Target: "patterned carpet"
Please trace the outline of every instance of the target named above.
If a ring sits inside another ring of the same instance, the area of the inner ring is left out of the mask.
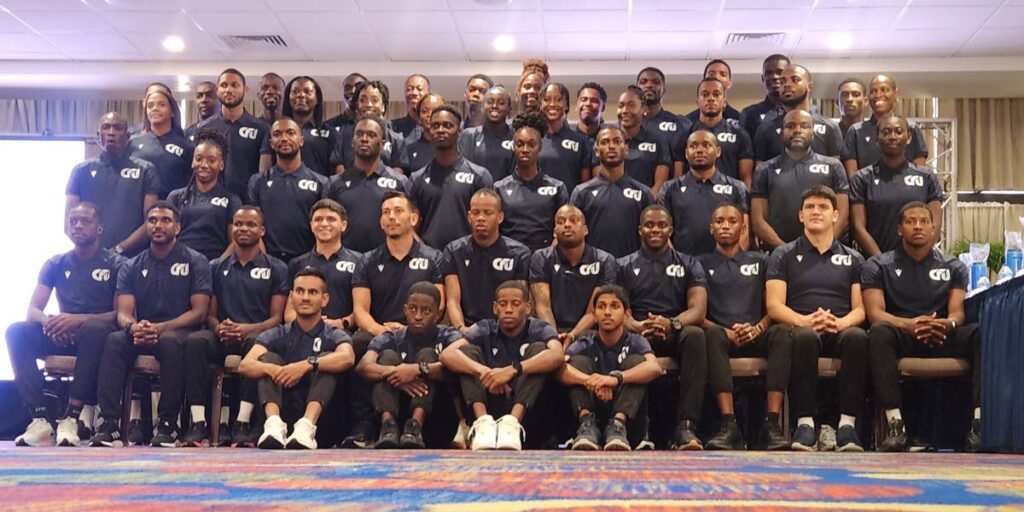
[[[582,509],[591,511],[634,510],[722,510],[779,511],[812,508],[826,510],[1024,510],[1024,456],[940,454],[873,454],[715,453],[681,454],[672,453],[582,454],[568,452],[478,453],[446,451],[362,451],[274,452],[222,449],[158,449],[16,448],[8,442],[0,444],[0,510],[194,510],[243,505],[246,510],[300,509],[306,512],[321,510],[470,510],[489,511]]]

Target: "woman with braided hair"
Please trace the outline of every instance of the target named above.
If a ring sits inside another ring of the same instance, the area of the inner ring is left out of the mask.
[[[549,82],[550,76],[547,63],[541,59],[534,58],[524,60],[522,72],[516,88],[516,92],[520,102],[520,107],[521,111],[532,110],[540,109],[542,91],[545,85]]]

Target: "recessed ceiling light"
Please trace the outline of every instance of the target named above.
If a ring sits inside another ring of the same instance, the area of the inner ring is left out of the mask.
[[[181,37],[172,35],[165,38],[162,44],[165,50],[172,52],[182,52],[185,48],[185,43]]]
[[[514,38],[510,35],[498,35],[493,41],[492,45],[495,50],[499,52],[506,53],[513,51],[515,48],[515,42]]]
[[[844,50],[849,49],[852,45],[853,40],[851,35],[846,32],[834,32],[829,35],[827,39],[828,47],[833,50]]]

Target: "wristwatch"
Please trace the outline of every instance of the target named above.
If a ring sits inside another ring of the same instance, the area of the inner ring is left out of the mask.
[[[429,366],[427,362],[419,362],[418,364],[419,368],[419,372],[421,376],[425,377],[428,376],[430,371]]]
[[[683,326],[680,320],[676,317],[672,317],[671,320],[671,327],[673,331],[678,332],[682,330]]]
[[[317,355],[312,355],[307,358],[307,362],[311,365],[313,371],[318,371],[319,363],[319,359]]]
[[[521,362],[515,361],[511,364],[516,373],[515,376],[520,376],[523,372],[523,370]]]
[[[618,370],[614,370],[608,373],[610,374],[608,375],[614,377],[617,381],[617,385],[620,386],[623,384],[623,380],[624,380],[622,372]]]
[[[115,253],[119,254],[120,255],[124,253],[124,248],[119,244],[117,245],[115,245],[113,249]]]

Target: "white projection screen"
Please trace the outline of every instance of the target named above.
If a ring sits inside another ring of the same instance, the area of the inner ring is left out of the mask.
[[[83,138],[26,137],[0,137],[0,154],[5,162],[5,180],[0,189],[0,240],[4,246],[0,253],[0,266],[3,292],[0,296],[0,327],[5,331],[11,323],[24,320],[30,296],[37,282],[38,272],[43,262],[52,255],[70,250],[71,244],[63,232],[63,216],[65,201],[65,187],[72,168],[85,159],[86,143]],[[0,347],[0,380],[14,380],[5,341]],[[55,298],[51,298],[47,311],[57,313],[57,307]]]

